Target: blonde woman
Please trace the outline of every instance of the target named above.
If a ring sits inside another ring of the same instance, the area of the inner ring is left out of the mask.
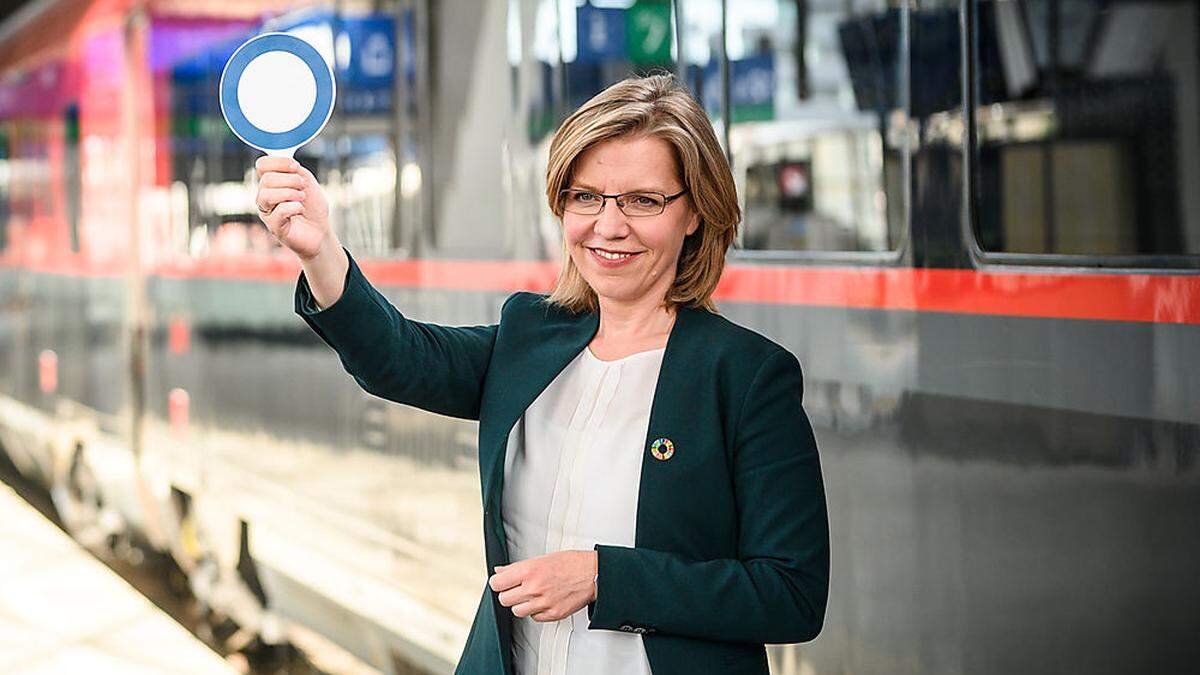
[[[409,320],[373,288],[335,236],[322,190],[312,175],[290,159],[260,158],[258,206],[269,229],[304,265],[296,290],[296,311],[338,354],[344,367],[368,393],[444,415],[478,420],[485,546],[489,577],[456,673],[477,674],[767,674],[766,644],[813,640],[823,624],[828,589],[829,539],[824,490],[814,435],[802,405],[802,369],[794,355],[768,338],[717,315],[712,299],[740,218],[732,174],[707,117],[696,102],[669,74],[621,81],[592,98],[560,126],[550,147],[546,198],[563,227],[564,263],[552,294],[516,292],[505,301],[498,324],[454,327]]]

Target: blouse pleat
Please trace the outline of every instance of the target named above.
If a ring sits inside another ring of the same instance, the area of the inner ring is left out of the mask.
[[[656,383],[665,348],[641,352],[613,361],[602,361],[585,348],[528,407],[510,437],[506,455],[502,512],[512,560],[518,561],[562,550],[591,550],[596,543],[633,547],[635,543],[637,502],[643,450]],[[641,634],[588,629],[587,608],[583,607],[569,617],[553,622],[538,622],[527,616],[514,618],[514,661],[518,675],[607,675],[611,674],[650,675]]]

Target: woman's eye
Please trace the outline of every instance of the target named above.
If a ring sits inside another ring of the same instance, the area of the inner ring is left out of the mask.
[[[641,206],[653,206],[657,204],[658,200],[652,196],[644,195],[638,195],[634,198],[636,203]]]
[[[576,192],[575,195],[575,200],[581,202],[590,202],[595,200],[596,196],[594,193],[586,192]]]

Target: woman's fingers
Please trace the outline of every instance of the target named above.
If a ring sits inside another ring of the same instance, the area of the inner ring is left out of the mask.
[[[269,212],[261,215],[262,219],[271,233],[277,237],[286,238],[290,217],[303,214],[304,206],[301,202],[286,201],[278,204]]]
[[[324,240],[333,233],[328,218],[328,207],[321,187],[314,175],[292,158],[260,157],[255,161],[255,170],[258,176],[258,191],[254,198],[260,217],[269,231],[282,244],[304,259],[317,255],[322,248]]]
[[[259,183],[260,187],[281,188],[289,188],[302,189],[304,186],[304,179],[300,174],[293,172],[277,172],[274,171],[263,174],[260,178]]]
[[[511,609],[514,615],[520,617],[528,616],[533,617],[538,620],[533,616],[541,612],[538,605],[536,605],[531,601],[515,604]]]
[[[290,188],[260,188],[255,202],[260,213],[265,214],[269,213],[279,204],[286,201],[293,201],[302,202],[305,198],[305,193],[301,190]]]
[[[504,606],[514,606],[526,602],[533,601],[537,599],[533,594],[528,592],[522,585],[519,584],[497,594],[497,598]]]
[[[264,156],[257,159],[255,165],[256,171],[260,177],[269,172],[287,172],[294,173],[296,168],[300,166],[299,162],[292,158]]]

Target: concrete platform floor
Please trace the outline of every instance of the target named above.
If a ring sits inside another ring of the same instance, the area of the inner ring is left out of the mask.
[[[221,658],[25,502],[6,485],[0,484],[0,672],[10,675],[51,675],[85,673],[92,675],[227,675],[238,672]]]

